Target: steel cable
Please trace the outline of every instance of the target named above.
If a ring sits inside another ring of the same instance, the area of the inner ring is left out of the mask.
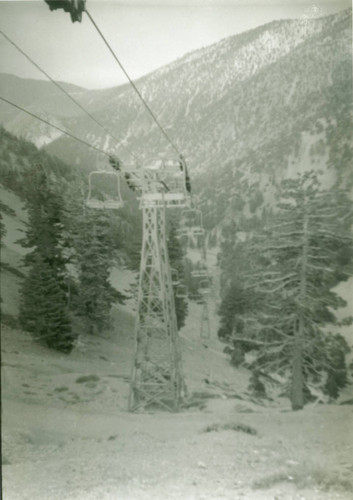
[[[109,132],[104,125],[103,125],[88,111],[67,92],[60,84],[56,81],[44,70],[24,51],[0,29],[0,32],[7,41],[13,46],[34,66],[44,75],[62,92],[80,109],[93,121],[110,137],[120,146],[127,150],[132,157],[136,160],[137,156],[125,146],[121,145],[121,141],[116,137]]]
[[[128,80],[131,85],[144,105],[154,121],[164,136],[179,156],[180,152],[163,128],[152,110],[145,100],[133,81],[132,80],[121,62],[104,36],[102,32],[92,17],[90,13],[86,9],[85,11],[90,20],[104,42]]]

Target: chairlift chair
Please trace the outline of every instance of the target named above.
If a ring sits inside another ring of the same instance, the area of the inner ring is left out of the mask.
[[[199,292],[203,295],[208,295],[210,292],[210,283],[209,279],[202,279],[199,284]]]
[[[202,211],[195,209],[189,209],[183,211],[181,220],[181,224],[186,234],[190,234],[194,236],[202,236],[206,233],[203,227],[203,222]]]
[[[165,167],[167,169],[177,169],[180,171],[182,171],[182,167],[180,165],[180,161],[175,159],[168,159],[164,161]]]
[[[143,166],[142,199],[142,205],[150,207],[157,206],[166,206],[169,208],[182,208],[189,205],[189,197],[186,190],[184,170],[180,166],[179,161],[173,160],[166,160],[158,158],[156,159],[150,159],[145,162]]]
[[[146,171],[157,172],[163,172],[165,169],[165,167],[163,159],[157,158],[151,158],[153,159],[146,160],[144,163],[143,167]]]
[[[176,237],[179,239],[186,237],[187,237],[187,233],[183,227],[179,227],[176,231]]]
[[[207,269],[203,268],[201,269],[196,269],[192,271],[191,272],[192,277],[197,278],[208,278],[208,273]]]
[[[168,159],[164,161],[165,173],[169,187],[172,191],[176,191],[181,192],[185,197],[187,194],[186,190],[185,177],[185,173],[183,168],[181,165],[179,160],[172,159]]]
[[[178,272],[176,269],[172,268],[170,269],[171,275],[171,279],[173,287],[174,286],[178,286],[180,283]]]
[[[182,299],[187,299],[188,297],[187,288],[185,285],[179,284],[176,291],[176,297]]]
[[[119,209],[123,207],[124,203],[121,196],[120,189],[120,180],[118,172],[111,172],[98,170],[96,171],[92,171],[89,175],[89,184],[88,195],[86,200],[86,204],[89,208],[100,209]],[[96,186],[99,180],[104,178],[104,176],[109,176],[114,180],[111,184],[114,191],[113,197],[109,197],[106,195],[104,199],[97,197]]]

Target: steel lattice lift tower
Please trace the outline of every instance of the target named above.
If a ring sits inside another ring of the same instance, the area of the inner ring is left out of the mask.
[[[172,411],[177,410],[186,391],[182,369],[182,363],[177,326],[172,279],[167,248],[166,229],[166,208],[186,208],[190,202],[190,185],[185,162],[181,156],[179,160],[153,160],[145,163],[142,168],[126,168],[112,156],[110,162],[114,169],[123,175],[129,187],[137,192],[143,214],[142,242],[135,333],[135,348],[129,399],[129,410],[133,412],[150,405],[156,405]],[[94,199],[94,177],[109,172],[96,171],[91,174],[87,204],[96,208],[120,208],[123,204],[118,187],[116,200],[98,201]]]
[[[166,208],[181,208],[187,206],[190,198],[186,188],[186,167],[183,161],[168,161],[157,160],[145,163],[141,171],[135,170],[129,178],[133,183],[135,178],[140,187],[140,207],[143,213],[142,245],[139,281],[137,315],[135,329],[135,350],[129,397],[129,411],[135,411],[152,404],[166,408],[172,411],[177,410],[186,390],[183,377],[181,355],[175,309],[173,287],[168,255],[166,233]]]

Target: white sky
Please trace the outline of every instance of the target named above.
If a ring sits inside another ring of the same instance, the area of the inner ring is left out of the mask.
[[[320,0],[313,2],[306,0],[227,0],[155,0],[87,0],[86,7],[112,46],[131,78],[135,79],[195,49],[209,45],[221,39],[266,23],[274,19],[297,18],[308,16],[323,16],[351,6],[351,0]],[[102,88],[125,83],[126,79],[84,13],[82,23],[71,23],[70,16],[61,10],[51,12],[44,0],[18,0],[6,1],[0,0],[0,28],[54,79],[73,83],[89,88]],[[43,75],[9,44],[0,33],[0,71],[24,77],[43,79]]]

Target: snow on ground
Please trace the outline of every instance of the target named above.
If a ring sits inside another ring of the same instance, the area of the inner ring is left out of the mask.
[[[2,253],[5,252],[13,253],[17,258],[12,257],[9,263],[19,265],[21,257],[29,250],[22,247],[18,244],[18,240],[23,239],[26,228],[26,224],[28,219],[27,213],[22,202],[18,196],[11,192],[3,188],[0,183],[0,200],[14,212],[12,214],[2,213],[3,222],[6,228],[6,232],[2,240],[2,247],[1,251],[2,257],[2,262],[8,262],[8,257]]]
[[[187,323],[180,333],[184,372],[189,394],[188,407],[175,414],[152,409],[141,414],[128,414],[127,404],[134,338],[134,313],[133,300],[113,308],[111,331],[99,336],[83,336],[70,356],[61,354],[34,343],[30,336],[8,326],[2,326],[2,472],[4,500],[257,500],[324,500],[352,498],[353,446],[352,405],[309,405],[301,412],[291,412],[287,399],[255,400],[247,392],[249,372],[231,367],[216,334],[218,325],[213,295],[209,299],[211,339],[200,339],[201,305],[190,303]],[[16,316],[18,312],[19,277],[10,270],[2,273],[3,313]],[[16,240],[24,218],[18,211],[17,220],[6,220],[8,230],[2,254],[4,262],[16,267],[21,256]],[[134,277],[133,273],[113,271],[112,282],[119,290],[128,292]],[[340,401],[352,399],[352,388],[348,387]],[[12,205],[19,200],[8,200],[8,206]]]
[[[2,240],[1,253],[1,262],[6,264],[7,268],[1,269],[1,293],[2,301],[1,308],[3,316],[6,314],[14,316],[18,316],[19,293],[21,280],[19,276],[13,273],[13,270],[21,270],[21,259],[27,251],[16,242],[23,238],[27,220],[27,214],[19,197],[13,193],[5,189],[0,184],[0,199],[5,205],[14,211],[13,215],[2,213],[2,218],[6,228],[6,232]]]
[[[175,414],[154,410],[139,414],[130,414],[126,411],[133,338],[133,316],[121,306],[114,311],[115,326],[112,332],[102,337],[90,337],[69,356],[59,354],[35,343],[24,333],[4,327],[2,331],[3,483],[3,500],[82,500],[249,499],[326,500],[351,498],[352,450],[352,407],[348,405],[310,405],[300,412],[290,412],[288,400],[268,401],[255,401],[246,396],[247,371],[233,370],[213,340],[206,349],[190,324],[184,330],[182,341],[184,368],[189,390],[203,396],[204,408],[196,406]],[[205,375],[213,358],[214,380],[206,384]],[[197,315],[197,311],[191,311],[192,323]]]

